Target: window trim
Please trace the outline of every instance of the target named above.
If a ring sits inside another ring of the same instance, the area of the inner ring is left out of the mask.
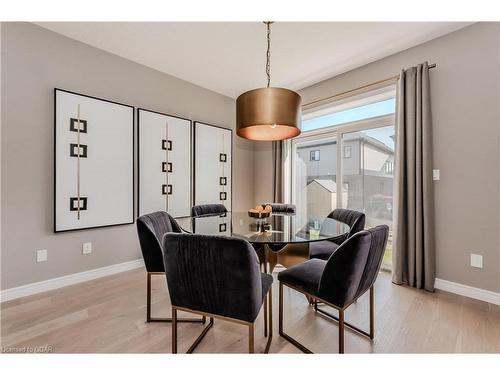
[[[320,154],[320,150],[311,150],[310,153],[310,160],[308,161],[317,162],[315,161],[320,161],[321,159]],[[316,151],[318,154],[317,153],[318,157],[316,160]],[[314,154],[314,159],[313,157]]]
[[[344,159],[348,159],[352,158],[352,146],[350,145],[345,145],[344,148],[343,153],[343,157]],[[348,156],[346,156],[346,152],[347,150],[349,151],[348,154]]]

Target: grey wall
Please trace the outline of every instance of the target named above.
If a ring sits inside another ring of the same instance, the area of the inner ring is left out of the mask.
[[[479,23],[471,26],[306,88],[300,91],[304,103],[332,95],[398,74],[401,68],[412,66],[426,60],[437,64],[437,68],[431,71],[431,80],[434,132],[434,167],[441,170],[441,180],[435,183],[435,201],[437,256],[437,277],[443,279],[493,291],[500,292],[500,192],[500,156],[499,152],[500,114],[500,23]],[[271,186],[263,182],[271,175],[270,146],[262,143],[256,150],[254,171],[260,176],[262,183],[255,188],[256,200],[265,201],[271,197]],[[483,254],[484,269],[470,268],[469,253]]]
[[[141,258],[135,225],[57,234],[52,233],[53,213],[53,88],[56,87],[206,122],[234,128],[235,112],[234,100],[65,37],[31,24],[19,23],[3,23],[1,37],[2,136],[1,141],[1,203],[2,207],[1,270],[2,290],[30,283]],[[253,144],[234,136],[234,149],[233,210],[243,210],[253,205]],[[48,249],[48,262],[35,263],[35,249]],[[93,254],[83,256],[81,252],[82,242],[93,242]]]

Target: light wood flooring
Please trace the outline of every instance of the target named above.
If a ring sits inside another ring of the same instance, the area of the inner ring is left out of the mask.
[[[146,274],[143,268],[40,294],[6,302],[1,305],[1,345],[3,349],[17,347],[51,346],[54,352],[65,353],[97,352],[118,353],[169,353],[171,349],[171,325],[167,323],[145,323],[146,305]],[[463,352],[500,352],[500,307],[490,304],[444,292],[429,293],[392,284],[388,273],[381,272],[375,285],[375,340],[371,342],[347,329],[345,335],[345,353],[404,353],[413,352],[436,353]],[[302,295],[285,287],[285,331],[317,353],[337,353],[338,331],[336,323],[314,312]],[[245,353],[248,349],[247,328],[216,319],[214,326],[197,348],[197,353]],[[153,317],[170,316],[170,307],[164,276],[153,276]],[[275,273],[274,298],[274,333],[270,353],[301,353],[296,348],[278,335],[278,287]],[[368,293],[346,311],[346,321],[368,328]],[[183,323],[179,325],[179,352],[184,352],[202,330],[201,324]],[[263,336],[263,312],[261,311],[256,324],[255,352],[263,351],[266,340]]]

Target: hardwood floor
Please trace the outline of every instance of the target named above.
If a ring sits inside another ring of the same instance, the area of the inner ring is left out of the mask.
[[[169,353],[171,349],[171,325],[167,323],[145,323],[146,309],[146,272],[139,269],[3,303],[1,307],[1,345],[4,352],[15,347],[51,347],[53,352],[66,353],[84,352]],[[461,352],[500,352],[500,307],[490,304],[443,292],[430,293],[392,284],[388,273],[381,273],[375,286],[375,340],[371,342],[347,329],[345,335],[345,353],[402,353],[413,352],[436,353]],[[337,353],[338,325],[313,311],[302,294],[285,288],[285,331],[315,352],[322,353]],[[197,348],[196,352],[209,353],[247,353],[247,328],[216,319],[214,326]],[[164,276],[153,276],[153,317],[170,316],[170,306]],[[275,273],[274,297],[274,335],[270,352],[275,353],[301,353],[297,348],[278,336],[277,325],[278,309],[277,282]],[[346,320],[362,327],[368,327],[368,293],[346,311]],[[201,324],[183,323],[178,326],[179,351],[184,352],[203,328]],[[261,312],[256,323],[255,352],[263,351],[266,340],[263,336],[263,312]]]

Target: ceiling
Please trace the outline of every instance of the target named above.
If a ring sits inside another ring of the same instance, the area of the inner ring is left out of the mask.
[[[266,85],[265,66],[266,38],[265,24],[259,22],[51,22],[43,22],[38,25],[77,40],[230,97],[235,98],[242,92]],[[272,25],[271,60],[271,86],[287,87],[296,90],[454,31],[470,24],[462,22],[296,22],[279,22]]]

